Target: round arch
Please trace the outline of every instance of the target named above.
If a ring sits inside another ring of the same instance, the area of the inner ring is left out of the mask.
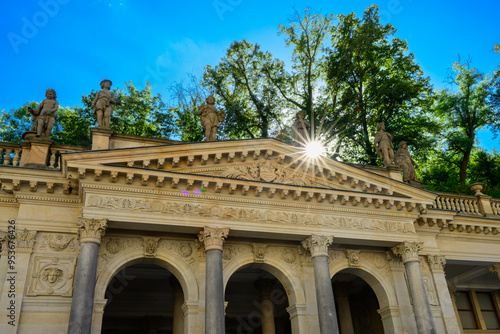
[[[266,259],[265,263],[255,262],[253,255],[247,255],[236,258],[226,265],[223,271],[223,286],[225,291],[228,281],[235,272],[247,265],[252,264],[260,264],[262,269],[274,275],[284,287],[285,291],[289,291],[290,295],[288,296],[290,305],[306,303],[304,290],[301,282],[294,272],[293,272],[279,261],[271,259]]]
[[[350,267],[345,263],[337,263],[330,265],[330,274],[332,278],[341,271],[355,275],[365,280],[372,289],[377,297],[381,309],[398,305],[397,298],[392,283],[388,277],[384,275],[373,265],[362,262],[359,268]]]
[[[191,271],[189,267],[180,256],[172,252],[168,253],[159,252],[155,258],[148,259],[151,263],[162,267],[170,271],[178,280],[182,288],[186,302],[197,302],[199,299],[199,290],[198,283],[194,275]],[[99,275],[97,279],[94,298],[101,300],[105,298],[106,288],[116,274],[125,268],[142,262],[145,259],[142,248],[138,248],[124,252],[110,261]]]

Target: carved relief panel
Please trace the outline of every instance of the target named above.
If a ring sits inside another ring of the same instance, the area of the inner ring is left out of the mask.
[[[59,296],[70,297],[72,296],[74,273],[76,261],[76,256],[42,256],[38,255],[34,257],[31,273],[29,277],[28,296]]]

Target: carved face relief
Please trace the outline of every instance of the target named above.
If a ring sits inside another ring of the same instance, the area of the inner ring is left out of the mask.
[[[42,272],[42,279],[50,284],[54,284],[58,281],[62,281],[63,272],[62,270],[56,267],[49,267]]]

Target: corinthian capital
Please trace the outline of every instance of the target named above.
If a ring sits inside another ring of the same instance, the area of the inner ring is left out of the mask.
[[[313,258],[317,256],[328,256],[328,246],[332,244],[333,240],[333,236],[328,236],[312,235],[302,242],[303,247],[307,249],[311,254]]]
[[[392,252],[397,256],[402,258],[403,263],[415,261],[419,261],[418,255],[419,251],[423,248],[423,243],[411,242],[404,242],[392,248]]]
[[[80,217],[77,223],[78,233],[78,237],[81,243],[84,242],[90,242],[99,244],[101,243],[101,239],[104,235],[107,227],[107,219],[84,218]]]
[[[18,251],[31,252],[35,243],[36,239],[36,236],[37,232],[35,231],[29,231],[25,229],[18,232],[16,232],[16,247]]]
[[[229,228],[204,227],[204,229],[200,232],[199,236],[199,240],[203,242],[205,246],[205,251],[213,249],[223,250],[223,243],[225,238],[227,238],[229,232]]]
[[[500,263],[495,263],[497,264],[494,264],[488,267],[488,268],[492,273],[497,274],[497,275],[500,280]]]
[[[428,255],[427,258],[429,265],[432,271],[443,271],[445,266],[446,262],[445,256],[441,255]]]

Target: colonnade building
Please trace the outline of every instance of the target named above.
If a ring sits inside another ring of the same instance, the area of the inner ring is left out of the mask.
[[[20,144],[1,143],[0,237],[2,241],[0,264],[0,333],[86,333],[227,334],[254,333],[270,334],[391,333],[499,333],[500,279],[500,200],[482,194],[480,185],[474,188],[477,196],[439,194],[402,182],[400,169],[356,166],[322,157],[310,162],[300,149],[275,139],[261,139],[188,143],[123,135],[95,127],[92,131],[93,148],[59,146],[43,138],[32,138]]]

